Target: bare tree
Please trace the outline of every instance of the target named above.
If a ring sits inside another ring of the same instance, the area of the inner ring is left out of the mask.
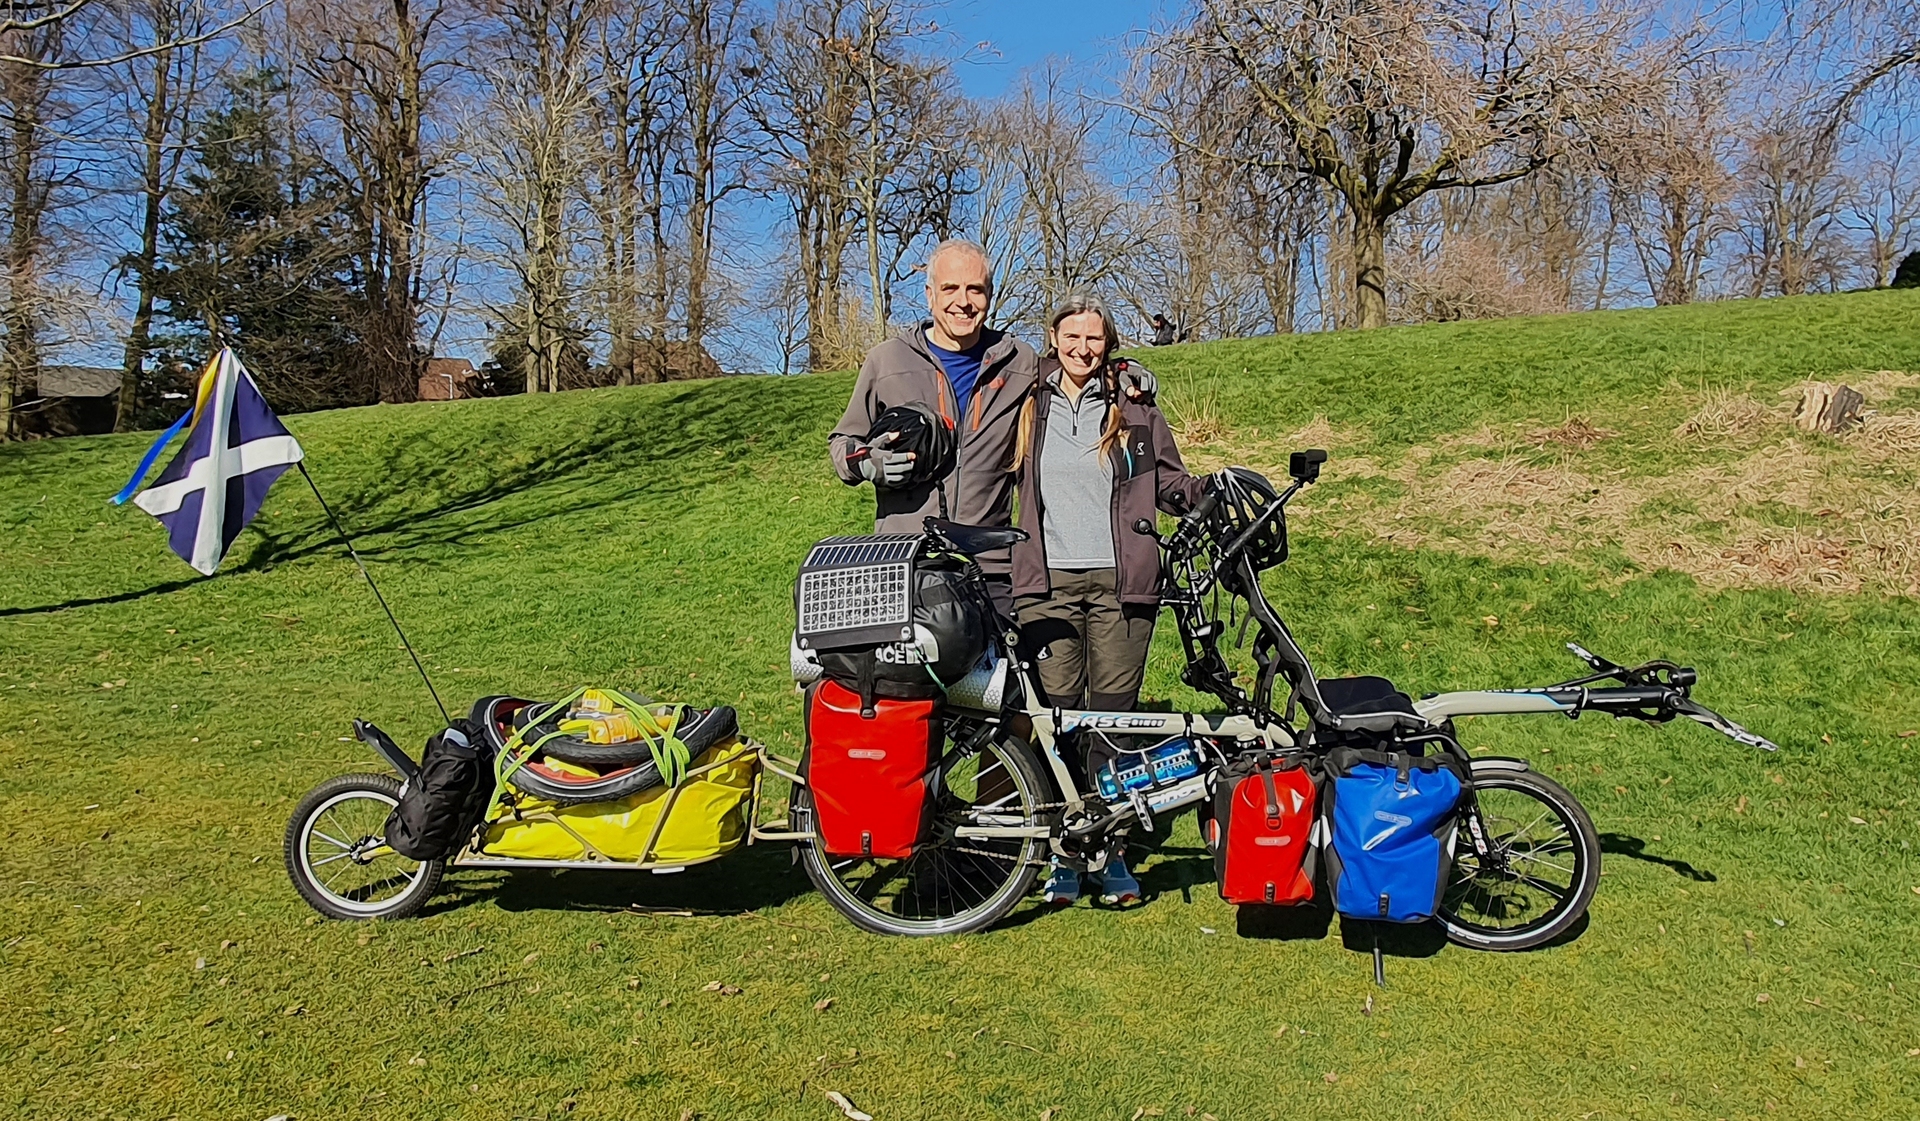
[[[368,249],[362,266],[368,287],[369,319],[364,333],[375,379],[382,401],[413,401],[425,360],[417,345],[423,302],[426,200],[443,158],[431,142],[430,125],[436,118],[438,96],[454,64],[446,21],[456,17],[447,0],[303,0],[290,14],[302,51],[300,66],[315,84],[335,131],[337,171],[354,189]]]
[[[865,0],[858,13],[857,34],[847,58],[858,92],[858,120],[849,187],[859,212],[869,281],[869,297],[874,337],[883,336],[890,324],[893,285],[903,278],[898,265],[922,236],[944,237],[951,230],[956,202],[962,194],[960,162],[967,142],[961,103],[946,62],[926,58],[919,52],[926,24],[916,6],[891,0]]]
[[[1168,135],[1232,161],[1310,176],[1333,188],[1345,212],[1353,264],[1354,324],[1368,328],[1387,322],[1385,247],[1389,220],[1431,192],[1495,185],[1527,176],[1570,150],[1582,135],[1624,103],[1653,63],[1640,50],[1646,39],[1643,17],[1621,0],[1589,4],[1496,0],[1481,5],[1460,0],[1204,0],[1199,16],[1149,42],[1134,107]],[[1175,78],[1186,95],[1171,106],[1155,95]],[[1198,119],[1225,116],[1231,127],[1196,127]]]
[[[1787,5],[1793,18],[1781,22],[1782,40],[1773,53],[1777,73],[1814,72],[1820,77],[1826,95],[1802,107],[1837,131],[1852,119],[1858,103],[1891,86],[1910,93],[1920,72],[1920,0],[1805,0]]]
[[[4,302],[0,308],[0,442],[20,436],[15,404],[38,383],[48,318],[47,291],[48,209],[60,192],[74,182],[57,155],[63,107],[56,92],[53,70],[64,54],[69,36],[76,30],[71,19],[24,18],[28,14],[10,10],[0,30],[0,106],[0,165],[5,171],[4,195],[6,204]]]
[[[1838,135],[1821,111],[1793,107],[1780,109],[1747,139],[1747,154],[1742,166],[1739,234],[1745,245],[1743,256],[1749,275],[1748,296],[1792,295],[1837,288],[1848,266],[1840,221],[1843,185],[1837,164]]]
[[[656,382],[665,378],[674,250],[668,233],[667,168],[677,118],[668,73],[672,60],[672,30],[666,11],[654,4],[626,6],[607,4],[600,7],[593,22],[598,54],[591,86],[594,134],[597,141],[586,179],[586,197],[600,228],[600,275],[593,287],[606,316],[609,339],[608,364],[616,384]]]
[[[1841,222],[1864,238],[1865,254],[1875,288],[1888,286],[1902,253],[1916,230],[1920,230],[1920,162],[1906,143],[1905,129],[1897,127],[1881,139],[1881,151],[1867,160],[1850,185],[1848,205]]]
[[[853,140],[860,95],[855,73],[847,63],[858,13],[858,0],[788,0],[766,23],[753,28],[755,93],[748,108],[760,140],[759,173],[784,203],[794,232],[797,262],[804,283],[808,361],[811,369],[830,369],[846,358],[837,345],[846,258],[855,230],[854,200],[848,186],[853,173]]]
[[[744,188],[742,150],[736,132],[746,91],[741,82],[744,0],[678,0],[676,49],[670,72],[677,85],[681,120],[674,169],[681,181],[686,235],[685,328],[687,349],[696,354],[702,349],[708,328],[710,292],[709,276],[715,260],[718,212],[726,197]]]
[[[852,361],[887,328],[894,284],[913,272],[903,264],[923,237],[947,233],[965,190],[964,151],[967,110],[952,91],[948,67],[927,57],[926,41],[934,29],[917,19],[917,8],[890,0],[790,0],[753,31],[755,94],[747,106],[759,137],[758,172],[784,204],[790,218],[805,297],[808,362],[812,369],[834,368]],[[869,289],[864,317],[850,293],[849,256],[856,240],[864,240]]]
[[[117,67],[149,56],[206,43],[254,19],[272,0],[263,0],[217,19],[205,0],[196,0],[187,6],[183,26],[192,26],[194,30],[148,42],[127,41],[104,35],[95,41],[85,33],[112,18],[111,4],[95,0],[0,0],[0,63],[49,72]],[[58,32],[65,28],[67,40],[88,40],[79,49],[47,55],[32,42],[33,32]]]
[[[469,126],[472,170],[489,188],[479,193],[495,219],[508,233],[502,260],[517,282],[519,306],[503,315],[522,335],[526,392],[558,391],[581,332],[574,317],[580,292],[574,249],[579,241],[575,213],[588,164],[587,130],[591,112],[590,63],[595,45],[592,35],[595,0],[505,0],[492,14],[494,35],[486,44],[487,111]]]
[[[1673,79],[1627,108],[1613,128],[1596,139],[1597,160],[1610,184],[1613,217],[1623,228],[1639,261],[1652,299],[1663,306],[1696,300],[1717,244],[1730,227],[1736,180],[1729,166],[1738,137],[1729,102],[1734,78],[1706,56],[1673,72]]]
[[[189,149],[187,133],[208,79],[201,66],[208,54],[202,38],[213,22],[198,0],[134,0],[123,10],[128,42],[156,48],[127,61],[123,90],[125,108],[139,130],[131,147],[135,163],[133,195],[136,246],[119,261],[119,268],[134,279],[134,308],[123,353],[121,386],[116,405],[115,431],[135,428],[144,391],[145,368],[152,342],[152,328],[163,209],[178,180]]]
[[[1101,107],[1067,89],[1059,72],[1050,68],[1033,78],[989,113],[979,129],[975,162],[979,176],[980,241],[987,249],[1004,292],[995,309],[1014,323],[1035,324],[1072,289],[1104,286],[1116,279],[1148,235],[1134,203],[1104,176],[1100,163],[1102,136]]]

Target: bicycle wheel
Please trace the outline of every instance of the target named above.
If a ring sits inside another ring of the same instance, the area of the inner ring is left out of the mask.
[[[1011,911],[1028,891],[1047,850],[1044,836],[958,836],[955,831],[973,828],[1036,828],[1048,824],[1040,809],[1048,788],[1028,747],[1015,741],[995,742],[972,754],[957,753],[948,739],[948,755],[941,761],[930,839],[903,860],[828,855],[816,843],[801,843],[802,861],[810,880],[834,908],[864,930],[884,934],[917,936],[968,933],[984,929]],[[798,785],[792,797],[796,824],[808,829],[812,820],[810,792]]]
[[[442,876],[444,861],[410,861],[384,844],[384,823],[400,797],[401,782],[387,775],[352,774],[333,778],[316,787],[297,806],[284,837],[284,859],[297,892],[322,915],[341,920],[396,919],[415,914],[433,894]]]
[[[1439,909],[1439,919],[1451,941],[1477,949],[1507,951],[1531,949],[1556,939],[1584,915],[1598,883],[1601,858],[1598,837],[1588,815],[1571,793],[1557,783],[1533,772],[1475,767],[1473,775],[1474,793],[1462,819],[1452,877]]]

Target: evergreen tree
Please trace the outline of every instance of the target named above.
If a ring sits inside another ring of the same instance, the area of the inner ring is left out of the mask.
[[[1909,253],[1900,261],[1890,282],[1890,287],[1898,289],[1905,288],[1920,288],[1920,251]]]
[[[193,166],[175,193],[163,221],[156,290],[158,316],[173,327],[162,340],[163,361],[199,363],[221,343],[233,346],[276,411],[296,411],[370,403],[378,399],[362,339],[367,303],[349,197],[342,184],[286,137],[286,119],[275,103],[286,89],[278,75],[264,70],[228,81],[223,105],[195,130]]]

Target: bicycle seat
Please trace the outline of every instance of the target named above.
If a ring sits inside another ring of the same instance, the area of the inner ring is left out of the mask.
[[[1388,680],[1376,675],[1317,680],[1319,695],[1326,706],[1325,717],[1338,728],[1385,733],[1397,727],[1425,727],[1427,723],[1414,709],[1411,699]]]
[[[925,523],[930,530],[943,536],[958,552],[974,556],[1006,548],[1028,539],[1028,534],[1023,530],[1012,527],[992,527],[962,524],[939,518],[929,517]]]

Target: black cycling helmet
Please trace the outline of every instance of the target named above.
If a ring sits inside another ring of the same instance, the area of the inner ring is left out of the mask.
[[[1210,521],[1219,544],[1224,547],[1240,539],[1278,500],[1278,492],[1264,476],[1246,467],[1230,467],[1210,479],[1216,502]],[[1244,547],[1244,554],[1258,571],[1280,564],[1288,557],[1288,543],[1284,514],[1277,514],[1261,524],[1259,530]]]
[[[957,455],[957,440],[952,426],[929,406],[920,402],[911,402],[904,405],[890,407],[881,414],[866,436],[869,446],[888,433],[898,433],[897,437],[890,445],[891,450],[915,453],[915,465],[904,484],[908,489],[943,480],[955,466]]]

